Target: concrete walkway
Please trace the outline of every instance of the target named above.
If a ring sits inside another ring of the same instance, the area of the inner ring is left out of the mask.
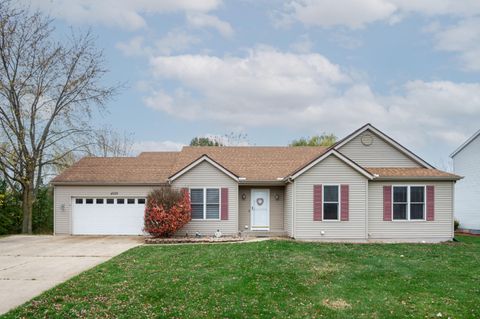
[[[20,305],[47,290],[88,269],[109,259],[131,248],[143,244],[143,237],[115,236],[33,236],[15,235],[0,238],[0,315]]]

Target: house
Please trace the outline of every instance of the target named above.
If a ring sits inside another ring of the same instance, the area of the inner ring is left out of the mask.
[[[459,228],[465,232],[480,233],[480,203],[478,199],[480,198],[480,129],[470,138],[466,141],[449,156],[453,159],[454,172],[465,177],[455,185],[456,196],[455,201],[455,217],[460,223]]]
[[[368,123],[330,147],[184,147],[180,152],[149,152],[127,158],[84,158],[51,181],[54,186],[54,230],[56,234],[142,234],[145,198],[150,190],[161,185],[189,189],[192,206],[192,221],[179,231],[179,235],[202,233],[211,236],[217,229],[227,235],[283,235],[302,240],[347,241],[352,242],[389,241],[438,242],[453,239],[453,215],[454,185],[459,176],[438,170],[388,136]]]

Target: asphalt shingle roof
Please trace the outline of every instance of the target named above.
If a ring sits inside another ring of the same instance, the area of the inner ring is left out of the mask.
[[[162,184],[167,182],[168,178],[204,155],[218,163],[237,176],[245,178],[248,182],[263,181],[276,181],[280,178],[284,178],[306,165],[319,156],[326,152],[329,148],[321,147],[282,147],[243,146],[239,147],[184,147],[180,152],[145,152],[136,157],[120,157],[116,158],[86,157],[79,161],[51,181],[55,184],[82,184],[86,185],[111,184]],[[380,178],[433,178],[456,179],[461,177],[435,169],[419,168],[364,168]]]

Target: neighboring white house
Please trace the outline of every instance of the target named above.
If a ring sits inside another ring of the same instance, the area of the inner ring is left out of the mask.
[[[145,198],[151,189],[163,185],[170,185],[176,188],[189,189],[192,208],[192,219],[177,235],[200,233],[211,236],[218,230],[227,235],[287,236],[302,240],[345,241],[363,242],[374,241],[418,241],[438,242],[453,239],[453,217],[454,185],[459,176],[438,170],[368,123],[330,147],[184,147],[180,152],[150,152],[127,158],[84,158],[54,179],[54,229],[56,234],[142,234],[142,227]]]
[[[453,159],[453,165],[455,173],[465,177],[457,183],[455,189],[456,193],[455,204],[455,217],[460,223],[460,228],[465,231],[476,233],[480,233],[480,129],[449,156]]]

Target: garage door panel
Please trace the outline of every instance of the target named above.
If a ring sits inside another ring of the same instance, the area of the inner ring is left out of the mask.
[[[119,198],[113,201],[109,199],[85,198],[83,199],[74,199],[73,202],[72,234],[87,235],[139,235],[143,234],[143,219],[145,206],[136,197],[133,202],[131,198]]]

